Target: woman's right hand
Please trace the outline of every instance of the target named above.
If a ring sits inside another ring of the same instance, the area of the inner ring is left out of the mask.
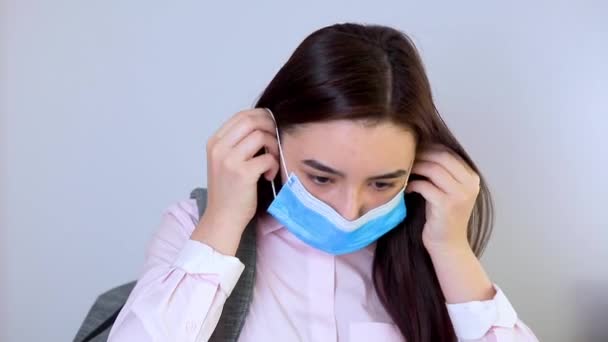
[[[191,237],[209,245],[221,253],[227,255],[235,255],[243,231],[255,214],[257,206],[257,182],[262,174],[268,180],[274,179],[280,169],[278,146],[274,121],[267,110],[259,108],[239,112],[232,117],[207,141],[208,196],[206,209]],[[268,152],[258,156],[254,155],[266,147]]]

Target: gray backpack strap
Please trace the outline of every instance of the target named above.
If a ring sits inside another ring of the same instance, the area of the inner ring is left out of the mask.
[[[205,188],[195,188],[195,189],[191,191],[190,196],[191,199],[195,199],[197,203],[199,218],[202,216],[206,208],[207,200],[207,189]]]
[[[73,341],[78,342],[89,342],[87,341],[98,342],[107,341],[110,330],[118,314],[136,283],[134,281],[129,283],[116,287],[102,294],[98,297],[86,316],[77,333]]]
[[[239,247],[236,252],[236,256],[245,266],[244,270],[231,294],[227,299],[225,303],[217,326],[209,341],[212,342],[236,342],[244,324],[252,297],[255,278],[256,256],[256,237],[255,220],[252,220],[244,230]],[[207,201],[207,190],[202,188],[196,188],[191,193],[191,198],[196,199],[198,207],[199,217],[203,214]]]

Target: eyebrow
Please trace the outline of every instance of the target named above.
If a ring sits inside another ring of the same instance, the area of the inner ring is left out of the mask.
[[[335,175],[342,177],[346,177],[344,173],[336,170],[315,160],[311,159],[303,160],[302,159],[302,163],[310,167],[320,171]],[[368,180],[372,180],[391,179],[398,178],[407,175],[407,171],[403,169],[400,169],[393,172],[388,173],[370,177],[369,176]]]

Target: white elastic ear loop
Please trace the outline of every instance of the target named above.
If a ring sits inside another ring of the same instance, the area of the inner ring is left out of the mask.
[[[402,191],[404,191],[409,183],[412,173],[412,169],[415,163],[415,157],[412,161],[408,170],[408,174],[404,184],[403,187]]]
[[[287,166],[285,161],[284,158],[282,150],[280,136],[276,120],[271,110],[267,108],[263,108],[267,110],[273,120],[275,124],[275,129],[278,143],[280,158],[282,163],[283,163],[285,171],[285,179],[289,178],[288,177]],[[276,191],[273,179],[273,180],[270,181],[271,183],[273,194],[276,199]],[[269,150],[265,147],[266,153]],[[281,168],[280,165],[279,168]]]

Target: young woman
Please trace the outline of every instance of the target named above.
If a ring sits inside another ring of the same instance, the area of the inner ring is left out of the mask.
[[[208,203],[200,220],[195,200],[185,200],[170,207],[150,244],[143,272],[112,328],[109,341],[410,341],[537,341],[534,335],[518,317],[501,289],[490,280],[478,259],[489,239],[493,220],[490,194],[481,173],[442,120],[433,103],[429,82],[415,47],[403,33],[381,25],[339,24],[319,29],[304,40],[261,95],[254,109],[236,113],[209,140],[207,146],[208,178]],[[242,248],[254,249],[250,256],[236,257]],[[241,312],[243,320],[234,319],[235,312]]]

